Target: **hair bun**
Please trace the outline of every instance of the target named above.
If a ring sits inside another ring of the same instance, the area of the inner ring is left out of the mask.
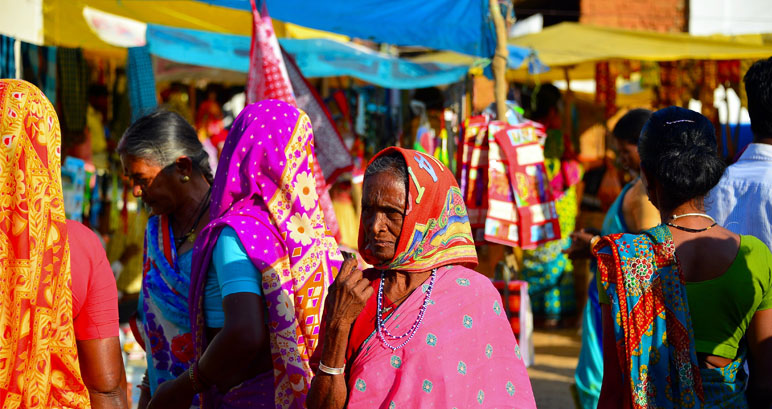
[[[725,164],[718,155],[713,123],[699,113],[678,107],[669,107],[654,113],[643,129],[639,143],[639,150],[642,166],[657,180],[664,190],[664,201],[673,207],[691,200],[703,197],[717,184],[724,172]]]

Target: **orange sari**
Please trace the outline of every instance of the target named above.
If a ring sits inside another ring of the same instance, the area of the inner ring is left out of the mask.
[[[73,326],[69,252],[61,183],[61,137],[58,119],[52,106],[40,90],[25,81],[2,79],[0,83],[0,267],[3,271],[0,275],[0,408],[89,408],[89,397],[80,374]]]

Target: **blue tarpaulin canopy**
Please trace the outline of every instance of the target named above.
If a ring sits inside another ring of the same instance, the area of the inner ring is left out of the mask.
[[[467,72],[469,67],[464,65],[455,65],[427,62],[417,63],[380,53],[358,45],[327,39],[312,39],[304,40],[283,38],[278,41],[295,59],[300,71],[308,77],[351,76],[385,88],[405,89],[426,87],[451,83],[461,80]],[[246,36],[223,34],[204,31],[184,29],[149,24],[147,28],[147,43],[151,54],[173,61],[181,63],[247,72],[249,67],[250,38]]]
[[[382,43],[405,46],[422,46],[439,50],[448,50],[475,56],[492,57],[495,49],[495,32],[488,11],[488,0],[402,0],[398,1],[378,0],[329,0],[319,1],[297,0],[265,0],[271,18],[312,28],[341,34]],[[250,0],[197,0],[211,4],[245,10],[251,10]]]

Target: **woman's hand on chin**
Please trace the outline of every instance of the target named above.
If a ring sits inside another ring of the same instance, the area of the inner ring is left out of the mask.
[[[338,275],[333,283],[330,287],[326,302],[326,310],[328,326],[351,326],[364,308],[367,302],[374,292],[370,280],[364,277],[362,271],[356,269],[356,260],[350,258],[345,260]]]

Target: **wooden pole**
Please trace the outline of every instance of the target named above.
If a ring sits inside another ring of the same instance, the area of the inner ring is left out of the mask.
[[[489,9],[490,15],[494,23],[497,43],[492,63],[492,68],[494,76],[494,92],[496,104],[497,120],[506,121],[506,97],[507,89],[506,74],[508,54],[507,43],[507,35],[506,24],[499,7],[499,0],[489,0]]]

